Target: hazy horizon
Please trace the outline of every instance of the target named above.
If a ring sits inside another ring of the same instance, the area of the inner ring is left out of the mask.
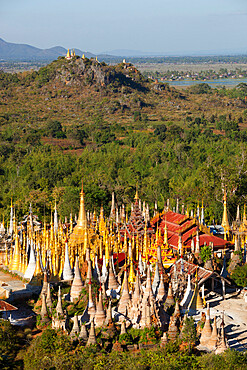
[[[104,2],[97,0],[90,4],[80,0],[71,0],[69,4],[66,0],[43,0],[41,4],[28,0],[1,0],[0,11],[0,37],[8,42],[28,44],[42,49],[57,46],[62,46],[66,48],[76,48],[98,54],[102,52],[118,50],[132,50],[147,53],[167,55],[191,55],[247,53],[247,44],[244,37],[247,32],[247,2],[243,0],[235,0],[233,4],[232,0],[209,0],[203,3],[196,0],[189,0],[185,3],[181,0],[154,0],[151,5],[148,1],[135,0],[135,2],[128,0],[119,4],[111,0]]]

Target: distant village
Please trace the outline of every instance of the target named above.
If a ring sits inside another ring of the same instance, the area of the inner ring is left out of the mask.
[[[206,81],[222,79],[243,79],[247,78],[247,70],[243,70],[239,69],[229,71],[225,68],[223,68],[218,71],[212,70],[194,72],[190,71],[183,71],[169,70],[165,72],[158,72],[160,71],[150,72],[144,71],[144,76],[154,80],[157,79],[163,82],[168,81],[181,81],[185,80],[198,81]],[[174,68],[176,65],[171,66]]]

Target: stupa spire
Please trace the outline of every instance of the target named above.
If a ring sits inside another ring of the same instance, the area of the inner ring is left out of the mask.
[[[79,266],[79,262],[78,257],[76,257],[75,268],[75,273],[73,281],[70,292],[70,296],[71,300],[72,301],[79,298],[80,294],[81,291],[83,287],[83,283],[81,277]]]
[[[115,196],[113,191],[112,193],[112,198],[111,209],[110,216],[110,220],[115,220],[116,213],[115,200]]]
[[[57,316],[62,315],[64,314],[62,306],[61,293],[60,287],[59,285],[58,295],[58,299],[56,309]]]
[[[212,331],[210,319],[210,312],[209,303],[207,307],[206,319],[205,324],[203,328],[200,340],[200,344],[203,346],[207,346],[208,343],[211,337],[212,333]]]
[[[14,253],[12,263],[11,270],[15,271],[19,271],[20,255],[20,251],[19,238],[17,233],[15,237],[15,242]]]
[[[139,271],[137,270],[135,286],[133,295],[132,296],[132,304],[137,306],[140,301],[141,297],[141,293],[140,280]]]
[[[153,289],[152,291],[151,277],[150,266],[148,263],[147,272],[146,286],[145,291],[143,297],[144,303],[149,297],[151,301],[153,298],[154,300]]]
[[[67,59],[71,59],[71,56],[69,48],[68,50],[65,58]]]
[[[33,245],[33,241],[31,241],[30,248],[30,254],[28,266],[24,275],[24,278],[27,279],[31,280],[34,274],[34,272],[36,268],[36,263],[34,251]]]
[[[88,307],[88,312],[90,316],[90,317],[94,318],[96,310],[95,311],[95,307],[92,296],[92,286],[91,279],[88,283],[89,292]]]
[[[49,282],[47,286],[47,290],[46,303],[48,308],[51,314],[52,310],[52,302],[51,295],[50,284]]]
[[[54,215],[54,233],[57,234],[58,230],[58,221],[57,206],[56,202],[55,200]]]
[[[119,301],[118,309],[118,313],[119,312],[123,314],[126,312],[126,308],[128,305],[130,301],[130,296],[129,292],[128,281],[127,271],[125,268],[123,284],[122,289],[121,297]]]
[[[175,303],[174,297],[173,296],[172,287],[171,283],[169,283],[168,290],[168,292],[165,303],[166,308],[170,307],[171,306]]]
[[[11,197],[11,201],[10,214],[10,218],[9,229],[8,231],[9,235],[13,235],[12,234],[14,230],[13,219],[13,206],[12,199]]]
[[[110,290],[114,289],[112,290],[117,290],[119,286],[117,282],[116,278],[114,274],[113,267],[113,261],[112,263],[113,258],[111,256],[109,263],[109,267],[108,284],[108,289]]]
[[[42,305],[40,314],[43,322],[45,322],[49,321],[49,319],[46,303],[46,298],[45,294],[42,294]]]
[[[106,316],[105,311],[103,307],[102,296],[102,290],[100,289],[99,295],[99,299],[97,304],[95,316],[95,323],[96,327],[103,326],[104,322],[105,322]]]
[[[87,273],[86,282],[88,282],[92,280],[92,262],[90,256],[87,262],[88,264],[88,269]]]
[[[200,297],[198,284],[197,271],[196,272],[196,278],[194,292],[190,303],[188,308],[193,312],[194,311],[200,310],[203,309],[203,305],[202,298]]]
[[[168,244],[168,232],[166,219],[165,217],[165,221],[164,234],[164,243],[163,241],[164,245],[166,245]]]
[[[160,282],[160,278],[159,271],[158,261],[156,261],[155,273],[153,282],[152,284],[152,288],[154,295],[156,295],[157,289]]]
[[[204,209],[203,200],[202,201],[201,213],[201,217],[200,221],[202,225],[205,225],[204,213]]]
[[[86,346],[93,345],[97,344],[96,343],[95,327],[94,322],[94,318],[91,322],[91,324],[89,334],[88,340]]]
[[[77,222],[77,225],[85,230],[87,227],[87,219],[85,209],[84,193],[83,188],[83,179],[82,181],[82,186],[80,194],[80,205],[79,214]]]
[[[157,300],[163,302],[165,295],[165,288],[164,284],[163,273],[161,273],[160,277],[160,281],[157,294]]]
[[[81,324],[83,325],[81,325],[81,330],[79,335],[79,339],[83,341],[85,343],[87,341],[88,335],[87,337],[87,332],[86,325]]]
[[[62,275],[63,280],[64,280],[68,281],[73,279],[73,273],[70,265],[69,254],[68,244],[66,240],[65,246],[64,259],[64,265]]]
[[[71,337],[74,337],[78,335],[80,331],[78,319],[78,316],[76,315],[72,318],[73,322],[73,326],[71,331],[70,334]]]
[[[222,222],[221,226],[224,228],[225,234],[229,231],[229,223],[227,213],[227,199],[226,188],[224,192],[223,202],[224,206]]]
[[[217,329],[216,320],[216,316],[214,317],[213,328],[212,333],[207,345],[210,349],[214,350],[216,347],[218,338]]]
[[[216,349],[215,354],[220,354],[227,350],[228,346],[228,343],[225,334],[224,319],[224,315],[222,318],[221,329],[219,341],[219,344]]]
[[[129,275],[129,279],[128,279],[130,284],[133,284],[135,281],[135,276],[133,263],[133,259],[131,256],[130,263],[130,268]]]

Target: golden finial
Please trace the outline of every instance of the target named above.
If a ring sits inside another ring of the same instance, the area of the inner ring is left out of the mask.
[[[243,217],[243,222],[245,226],[246,223],[246,204],[244,204],[244,208]]]
[[[135,198],[133,199],[138,200],[139,199],[138,192],[137,188],[136,191]]]
[[[70,59],[71,57],[70,51],[69,48],[66,55],[66,59]]]
[[[196,267],[195,280],[197,283],[198,281],[198,267]]]
[[[135,281],[135,276],[133,263],[133,259],[132,256],[130,260],[130,264],[129,279],[128,280],[130,284],[133,284]]]

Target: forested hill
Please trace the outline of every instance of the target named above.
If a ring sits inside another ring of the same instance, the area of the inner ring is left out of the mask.
[[[42,220],[45,212],[48,216],[56,198],[60,217],[78,212],[79,193],[82,174],[84,179],[87,207],[92,210],[102,205],[109,211],[111,192],[115,191],[118,203],[131,204],[137,183],[141,198],[149,203],[151,208],[157,198],[160,211],[168,197],[175,206],[177,196],[189,209],[197,207],[197,202],[203,199],[206,207],[206,218],[207,222],[220,221],[222,210],[222,189],[227,186],[230,216],[235,218],[236,206],[239,202],[242,207],[246,199],[246,165],[247,85],[241,84],[235,89],[211,89],[206,83],[178,91],[167,84],[161,84],[146,80],[133,65],[122,63],[112,67],[91,59],[75,58],[68,60],[60,58],[37,72],[25,72],[17,74],[0,73],[0,210],[7,218],[11,196],[15,204],[17,216],[27,213],[29,201]]]

